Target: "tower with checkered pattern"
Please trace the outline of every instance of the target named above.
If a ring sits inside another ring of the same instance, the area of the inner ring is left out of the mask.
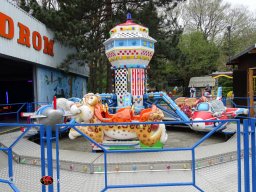
[[[154,53],[154,44],[156,40],[149,36],[149,32],[147,28],[141,25],[134,23],[131,18],[131,14],[128,13],[126,22],[116,26],[110,30],[110,38],[105,41],[104,43],[106,54],[110,62],[111,62],[112,68],[115,72],[115,92],[117,96],[117,107],[120,108],[134,104],[136,112],[143,108],[143,96],[146,91],[146,69]]]

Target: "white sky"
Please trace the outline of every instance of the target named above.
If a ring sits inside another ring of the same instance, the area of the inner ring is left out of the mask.
[[[224,0],[224,1],[228,2],[232,5],[237,6],[242,5],[246,7],[251,11],[255,13],[254,14],[256,13],[256,0]]]

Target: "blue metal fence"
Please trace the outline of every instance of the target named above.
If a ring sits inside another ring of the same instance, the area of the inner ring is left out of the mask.
[[[37,110],[41,105],[46,105],[52,103],[50,102],[28,102],[24,103],[20,103],[4,104],[0,104],[0,116],[4,116],[8,118],[13,116],[14,114],[16,117],[16,123],[20,123],[20,113],[23,112],[33,112]],[[223,97],[222,100],[225,106],[227,102],[230,102],[234,108],[247,108],[249,109],[253,107],[249,106],[250,100],[250,98],[248,97],[239,97],[229,98]],[[235,98],[237,100],[246,100],[247,102],[247,106],[245,105],[239,105],[234,102]],[[162,110],[166,111],[167,110],[159,105],[158,105]],[[175,113],[173,113],[171,114],[175,116]],[[172,112],[168,111],[166,112],[170,113]],[[248,118],[250,115],[251,114],[248,114]]]
[[[8,176],[9,180],[3,179],[0,178],[0,183],[5,183],[9,185],[11,189],[16,192],[20,192],[20,191],[15,185],[13,181],[14,174],[13,173],[13,162],[12,160],[13,154],[12,150],[15,145],[21,140],[32,127],[43,127],[43,125],[37,125],[25,124],[7,123],[0,123],[0,127],[9,127],[22,126],[27,128],[20,136],[11,143],[9,147],[0,147],[0,151],[3,151],[7,153],[8,157]]]
[[[16,117],[16,123],[19,123],[20,119],[19,117],[20,115],[21,109],[22,111],[25,107],[27,103],[14,103],[12,104],[0,104],[0,116],[5,116],[9,117],[13,115],[17,116]]]
[[[203,142],[217,131],[219,130],[223,123],[230,122],[235,122],[237,125],[237,175],[238,191],[252,192],[256,192],[256,166],[255,139],[256,141],[255,132],[255,125],[256,119],[246,119],[243,123],[243,130],[240,130],[240,124],[239,120],[211,121],[212,122],[221,122],[220,124],[193,145],[194,146],[183,148],[175,148],[153,149],[120,150],[109,150],[100,145],[93,140],[78,129],[77,126],[103,126],[102,124],[77,124],[68,126],[77,131],[85,138],[96,145],[98,147],[104,152],[104,179],[105,185],[103,191],[107,191],[108,189],[121,188],[133,188],[138,187],[142,188],[151,187],[178,186],[192,186],[201,191],[205,191],[197,185],[196,170],[196,166],[195,149]],[[129,185],[110,185],[108,181],[108,166],[107,155],[111,153],[123,153],[166,152],[169,151],[191,151],[191,156],[192,162],[191,166],[192,180],[188,182],[179,182],[143,184]],[[60,176],[59,153],[59,129],[67,126],[66,124],[57,125],[56,131],[56,135],[52,135],[52,128],[41,125],[37,125],[40,129],[41,157],[41,175],[44,176],[48,173],[48,176],[53,176],[53,166],[54,168],[52,157],[52,141],[56,139],[56,160],[57,182],[57,191],[60,192]],[[24,124],[9,124],[0,124],[0,127],[5,126],[22,126],[27,127],[26,131],[19,136],[9,147],[1,147],[0,150],[5,151],[8,155],[8,174],[9,180],[3,179],[0,178],[0,183],[7,183],[15,192],[20,190],[14,185],[13,178],[12,149],[19,141],[30,129],[36,125]],[[129,125],[152,124],[152,122],[140,122],[138,123],[106,123],[104,126],[115,125]],[[42,192],[46,192],[47,188],[49,192],[54,192],[53,185],[46,186],[42,185]],[[166,125],[181,123],[180,122],[169,122],[158,122]],[[243,148],[241,141],[241,134],[243,137]],[[240,158],[243,150],[244,159]],[[47,155],[47,162],[45,159],[45,151]],[[244,184],[242,187],[242,179],[244,179]],[[194,123],[192,122],[183,122],[186,123]],[[199,121],[203,123],[207,121]],[[243,168],[244,172],[241,172]]]
[[[220,124],[213,129],[191,147],[181,148],[174,148],[152,149],[144,149],[122,150],[109,150],[100,145],[96,142],[86,135],[76,127],[79,126],[103,126],[103,124],[81,124],[71,125],[70,128],[72,128],[82,135],[85,138],[94,144],[101,149],[104,153],[104,177],[105,187],[101,191],[107,191],[108,189],[123,188],[140,188],[153,187],[176,186],[191,186],[195,187],[198,191],[205,191],[199,187],[196,183],[196,167],[195,149],[208,138],[221,128],[224,123],[231,122],[235,122],[237,125],[237,132],[239,136],[240,134],[240,124],[239,120],[226,120],[224,121],[196,121],[199,122],[217,122]],[[174,182],[166,183],[144,184],[122,185],[108,185],[108,169],[107,154],[114,153],[134,153],[157,152],[167,152],[169,151],[191,151],[192,157],[191,155],[192,163],[192,180],[189,182],[180,182],[172,183]],[[238,191],[241,192],[241,149],[240,136],[236,137],[239,141],[237,145],[238,151],[237,155],[238,167],[238,172],[239,172],[237,180],[238,180]],[[140,122],[138,123],[105,123],[104,126],[115,125],[136,125],[157,123],[157,122]],[[58,130],[56,132],[56,167],[60,168],[59,167],[59,159],[58,148],[59,144],[58,137]],[[57,191],[60,192],[60,182],[59,184],[60,176],[60,171],[61,170],[57,169]],[[159,124],[163,124],[171,125],[181,123],[173,121],[167,122],[158,122]],[[61,127],[65,126],[65,124],[60,124],[62,125],[57,125],[57,130]],[[189,124],[193,122],[183,122]]]
[[[250,110],[251,108],[255,108],[254,106],[250,106],[250,97],[237,97],[229,98],[223,97],[222,100],[225,106],[227,106],[228,101],[232,107],[237,108],[245,108],[249,109],[248,115],[246,116],[250,117]],[[237,100],[238,101],[246,102],[248,104],[244,105],[241,105],[237,104]],[[254,99],[255,101],[255,98]]]
[[[256,120],[254,119],[247,119],[243,121],[244,129],[243,133],[244,143],[244,191],[247,192],[251,192],[249,191],[256,192],[256,158],[255,147],[256,149],[255,140],[256,140],[255,133],[255,124]]]

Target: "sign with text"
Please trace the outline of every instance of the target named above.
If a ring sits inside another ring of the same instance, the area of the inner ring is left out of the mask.
[[[43,46],[43,53],[52,56],[54,56],[53,49],[54,44],[54,40],[49,39],[47,36],[42,36],[38,31],[34,31],[32,32],[29,27],[25,25],[20,22],[15,27],[13,19],[9,16],[1,12],[0,13],[0,37],[3,37],[7,39],[12,40],[14,39],[14,28],[17,27],[19,28],[19,33],[18,37],[17,42],[18,43],[25,46],[29,48],[32,47],[37,51],[41,51]],[[43,44],[42,46],[42,42],[43,40]]]
[[[38,64],[54,68],[58,68],[65,60],[69,54],[72,54],[76,52],[74,48],[62,45],[62,44],[54,39],[54,33],[49,29],[41,22],[36,19],[20,8],[7,0],[1,0],[0,13],[0,56],[11,57],[9,58],[20,60],[27,61],[34,64]],[[88,76],[88,66],[85,65],[81,67],[75,63],[70,67],[70,72],[84,76]]]

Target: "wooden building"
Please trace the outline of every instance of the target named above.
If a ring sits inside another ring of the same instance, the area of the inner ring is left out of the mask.
[[[207,85],[211,87],[212,88],[214,88],[216,84],[216,82],[214,78],[210,76],[204,76],[200,77],[192,77],[189,82],[189,86],[188,86],[189,88],[193,87],[196,88],[196,97],[199,97],[203,95],[204,90]],[[211,94],[213,94],[212,92]]]
[[[254,99],[256,88],[256,78],[255,80],[256,72],[256,44],[255,44],[238,54],[231,58],[229,62],[225,65],[232,65],[234,70],[233,71],[233,89],[234,95],[235,97],[239,97],[250,98],[250,99],[237,100],[236,103],[240,105],[245,105],[250,106],[250,115],[254,117]]]

